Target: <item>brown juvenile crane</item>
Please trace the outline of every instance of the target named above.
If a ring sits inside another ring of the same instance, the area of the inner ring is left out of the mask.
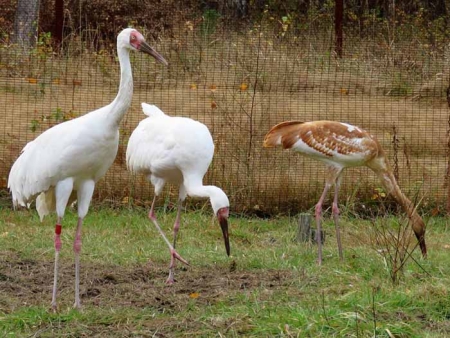
[[[321,196],[315,207],[315,216],[317,228],[318,258],[318,265],[322,262],[321,222],[322,206],[325,198],[331,186],[335,185],[334,199],[332,205],[332,214],[334,219],[340,259],[343,257],[338,220],[339,218],[338,199],[342,170],[348,167],[367,166],[377,174],[387,192],[391,194],[407,214],[414,232],[418,240],[423,257],[427,255],[425,240],[425,224],[417,212],[412,202],[401,192],[380,144],[375,137],[358,127],[349,124],[331,121],[314,121],[310,122],[288,121],[275,125],[266,135],[262,146],[269,148],[280,145],[285,149],[292,149],[297,152],[308,157],[324,162],[327,167],[327,171],[325,187]]]

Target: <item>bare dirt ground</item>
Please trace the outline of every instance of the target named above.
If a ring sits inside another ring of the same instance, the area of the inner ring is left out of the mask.
[[[217,302],[226,295],[262,287],[269,288],[279,288],[292,283],[290,271],[265,271],[247,272],[237,271],[235,261],[226,268],[218,267],[211,269],[192,267],[185,268],[178,266],[176,276],[178,281],[170,287],[165,284],[168,273],[167,264],[155,264],[150,262],[145,265],[133,266],[108,266],[82,262],[80,281],[82,304],[86,306],[93,305],[97,307],[114,308],[128,307],[141,309],[145,307],[151,307],[161,311],[180,311],[185,310],[192,298],[196,298],[197,304],[209,304]],[[0,257],[0,288],[2,292],[0,298],[0,306],[7,313],[21,306],[41,306],[50,305],[54,266],[52,261],[45,260],[22,259],[19,254],[12,252],[1,252]],[[59,285],[59,296],[58,300],[60,308],[70,307],[73,303],[74,289],[74,265],[66,261],[60,262]]]

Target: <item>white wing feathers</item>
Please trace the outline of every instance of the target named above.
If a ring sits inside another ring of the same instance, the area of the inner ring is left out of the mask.
[[[151,105],[143,102],[142,104],[141,102],[142,109],[144,114],[150,117],[156,117],[165,116],[166,114],[162,111],[155,105]]]
[[[214,148],[212,137],[207,127],[198,121],[183,117],[172,117],[165,114],[157,107],[143,103],[142,106],[145,113],[151,116],[141,121],[130,137],[127,149],[127,165],[130,171],[146,175],[163,176],[169,181],[178,181],[181,173],[184,175],[194,170],[199,176],[204,175],[212,159]]]
[[[25,146],[20,156],[14,164],[11,169],[8,181],[8,188],[11,190],[14,207],[20,206],[26,206],[41,192],[48,190],[52,184],[52,178],[56,173],[57,168],[51,166],[51,160],[52,154],[51,150],[45,147],[41,148],[41,144],[46,142],[41,142],[43,138],[39,137]]]
[[[11,192],[14,206],[28,206],[41,192],[46,192],[60,180],[69,177],[91,177],[95,181],[104,174],[114,160],[117,150],[118,133],[108,134],[101,128],[102,120],[91,113],[76,119],[64,122],[47,130],[25,146],[21,154],[12,167],[9,175],[8,186]]]

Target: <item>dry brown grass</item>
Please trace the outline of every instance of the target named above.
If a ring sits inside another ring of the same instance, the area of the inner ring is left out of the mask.
[[[205,181],[222,186],[230,196],[234,211],[262,210],[276,212],[309,208],[314,204],[322,187],[322,165],[278,149],[262,149],[262,138],[272,125],[288,119],[305,120],[329,119],[349,122],[369,130],[379,138],[390,158],[394,157],[392,142],[394,125],[400,142],[397,154],[400,186],[411,197],[418,189],[426,207],[442,204],[445,198],[444,182],[447,159],[446,139],[448,112],[444,96],[447,74],[444,55],[428,54],[426,47],[417,46],[408,51],[407,45],[381,49],[374,42],[349,46],[346,58],[337,60],[327,52],[327,40],[280,41],[269,35],[261,35],[256,31],[236,35],[212,34],[206,38],[195,34],[187,28],[174,37],[160,40],[155,47],[170,61],[167,70],[142,55],[133,55],[135,89],[132,106],[122,123],[122,138],[117,160],[99,185],[97,196],[98,200],[111,199],[121,203],[123,198],[131,196],[142,202],[151,198],[152,190],[142,177],[131,177],[126,169],[124,156],[128,136],[144,116],[140,110],[140,102],[149,102],[157,105],[168,114],[187,116],[203,121],[210,129],[216,142],[216,156]],[[9,169],[24,144],[56,122],[56,111],[70,119],[110,102],[116,94],[118,79],[118,66],[112,53],[104,51],[89,53],[74,39],[71,43],[69,57],[59,57],[38,53],[27,60],[13,54],[11,49],[1,49],[0,86],[0,171],[1,187],[5,187]],[[359,203],[370,203],[374,188],[381,186],[366,169],[352,169],[345,175],[342,194],[349,204],[356,202],[347,196],[357,196]],[[33,133],[33,120],[40,122]],[[45,122],[42,116],[50,116]]]

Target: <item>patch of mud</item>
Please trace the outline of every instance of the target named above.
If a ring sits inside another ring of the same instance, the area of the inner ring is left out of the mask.
[[[234,261],[226,266],[214,266],[210,268],[200,268],[192,266],[186,268],[178,264],[176,271],[176,284],[169,286],[164,283],[169,273],[167,264],[148,263],[144,265],[128,266],[117,266],[88,263],[81,261],[80,289],[82,304],[86,305],[120,307],[152,307],[164,312],[182,310],[187,306],[191,299],[195,298],[197,303],[212,304],[235,293],[240,293],[260,288],[269,289],[274,288],[287,287],[292,284],[292,276],[290,271],[267,271],[243,272],[238,270]],[[43,306],[50,304],[53,280],[53,261],[23,260],[18,253],[12,252],[0,253],[0,307],[7,313],[20,306]],[[61,307],[71,306],[74,300],[74,264],[64,260],[60,262],[58,297],[58,302]]]

